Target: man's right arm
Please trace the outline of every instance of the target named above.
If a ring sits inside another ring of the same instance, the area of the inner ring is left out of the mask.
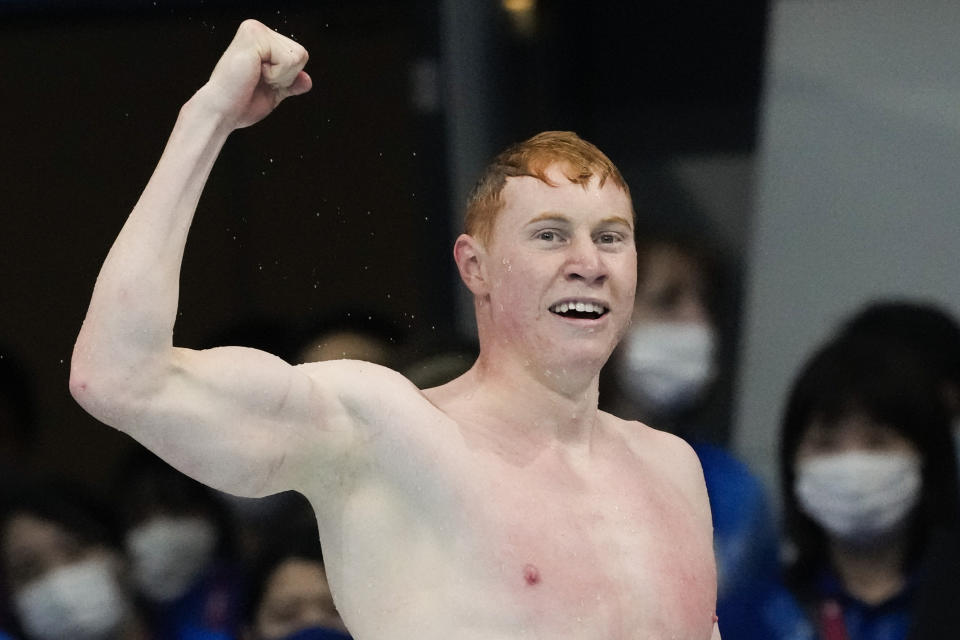
[[[211,168],[229,133],[266,117],[283,98],[310,90],[310,79],[302,70],[308,56],[302,47],[261,24],[251,21],[243,23],[206,84],[184,105],[157,168],[103,263],[73,354],[70,385],[73,396],[92,416],[129,434],[182,471],[219,489],[252,497],[294,487],[298,457],[312,454],[315,431],[348,432],[354,417],[348,413],[335,386],[318,384],[318,377],[270,355],[250,349],[229,348],[195,351],[173,347],[172,336],[178,301],[179,271],[189,226]]]

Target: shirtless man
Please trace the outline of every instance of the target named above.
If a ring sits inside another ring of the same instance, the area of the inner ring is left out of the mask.
[[[283,98],[310,90],[305,49],[261,24],[244,21],[207,83],[184,105],[158,166],[105,260],[72,358],[71,393],[93,416],[128,433],[187,474],[218,489],[243,496],[263,496],[290,488],[305,494],[316,509],[332,590],[346,624],[357,640],[455,639],[460,640],[718,640],[714,611],[716,583],[708,502],[696,456],[679,438],[597,411],[598,373],[625,330],[633,308],[636,271],[632,204],[620,174],[598,150],[571,134],[546,134],[527,142],[520,173],[509,178],[494,164],[471,204],[466,233],[455,242],[454,256],[463,280],[474,295],[481,352],[472,370],[447,385],[421,392],[396,372],[367,362],[343,360],[293,366],[262,352],[234,346],[197,352],[172,346],[181,258],[192,216],[211,167],[229,133],[263,119]]]

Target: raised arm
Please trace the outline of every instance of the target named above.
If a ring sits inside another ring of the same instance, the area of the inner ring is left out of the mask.
[[[284,98],[309,91],[312,81],[303,70],[308,54],[299,44],[252,20],[243,23],[206,84],[183,106],[159,163],[103,264],[73,353],[70,386],[74,398],[94,417],[127,433],[188,474],[216,488],[251,497],[295,487],[296,457],[310,450],[312,428],[336,430],[350,422],[333,390],[322,388],[313,377],[275,357],[251,349],[233,348],[193,351],[173,347],[172,334],[177,310],[179,272],[189,226],[208,175],[229,133],[265,118]]]

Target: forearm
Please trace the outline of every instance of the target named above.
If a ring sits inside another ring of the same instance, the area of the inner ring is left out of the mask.
[[[152,367],[161,366],[164,357],[172,348],[172,333],[177,310],[180,266],[188,232],[198,201],[215,160],[230,131],[222,116],[210,108],[205,90],[201,89],[182,109],[160,160],[146,187],[109,252],[98,277],[85,320],[78,337],[73,356],[71,386],[79,401],[94,379],[107,379],[113,384],[134,382],[135,374],[148,373]]]

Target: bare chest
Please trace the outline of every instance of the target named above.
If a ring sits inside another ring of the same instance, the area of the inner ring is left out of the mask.
[[[477,470],[484,480],[472,483],[475,493],[465,507],[474,526],[469,536],[479,576],[489,583],[484,591],[502,596],[504,608],[512,608],[534,628],[561,635],[577,627],[604,638],[709,638],[714,610],[716,577],[709,531],[703,531],[702,521],[685,495],[666,478],[634,459],[615,456],[581,473],[551,461],[522,468],[495,465]]]

